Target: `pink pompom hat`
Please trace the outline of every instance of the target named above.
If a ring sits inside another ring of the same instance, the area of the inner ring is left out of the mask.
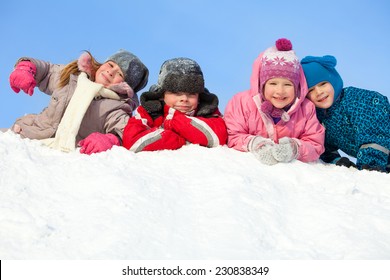
[[[285,78],[289,80],[294,84],[296,96],[299,89],[300,73],[300,65],[299,60],[295,53],[292,49],[292,45],[291,41],[285,38],[281,38],[276,41],[275,45],[267,49],[264,53],[262,57],[262,66],[259,73],[260,79],[260,92],[263,98],[263,88],[266,81],[272,78]]]

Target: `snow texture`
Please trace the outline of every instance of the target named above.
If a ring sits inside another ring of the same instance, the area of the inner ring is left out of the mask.
[[[298,161],[270,166],[262,165],[252,154],[236,151],[225,146],[210,149],[191,144],[176,151],[143,152],[135,154],[119,146],[103,153],[87,156],[78,152],[64,153],[41,145],[35,140],[22,139],[11,132],[0,133],[0,259],[113,259],[148,259],[181,260],[212,259],[273,259],[278,260],[301,259],[390,259],[390,195],[389,174],[351,169],[317,163],[306,164]]]

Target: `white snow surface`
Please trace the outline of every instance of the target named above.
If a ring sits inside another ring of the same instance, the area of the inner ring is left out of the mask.
[[[359,171],[318,162],[307,164],[298,161],[270,166],[263,165],[250,154],[236,151],[225,146],[210,149],[191,144],[175,151],[142,152],[136,154],[121,147],[115,147],[110,151],[89,156],[77,152],[65,153],[45,147],[35,140],[22,139],[11,132],[0,133],[0,259],[107,260],[134,259],[190,260],[209,259],[272,259],[276,260],[343,259],[390,259],[390,175],[377,172]]]

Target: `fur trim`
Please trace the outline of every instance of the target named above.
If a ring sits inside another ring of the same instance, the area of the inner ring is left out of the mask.
[[[200,93],[204,92],[204,80],[202,71],[199,65],[193,60],[188,58],[180,57],[181,58],[176,58],[165,61],[161,67],[157,83],[164,91],[177,92]]]
[[[164,91],[156,85],[150,87],[150,91],[142,93],[140,100],[141,104],[145,109],[154,119],[159,116],[163,115],[164,101],[162,100]],[[214,94],[209,92],[205,87],[203,92],[199,94],[199,104],[196,111],[195,116],[211,117],[214,112],[218,107],[219,102],[218,97]]]
[[[209,92],[208,88],[204,88],[205,91],[199,95],[199,104],[197,110],[196,116],[208,117],[212,115],[214,111],[218,109],[219,102],[218,97],[214,94]]]
[[[176,93],[177,92],[198,93],[202,93],[204,90],[204,80],[202,75],[188,75],[184,74],[168,73],[166,75],[162,85],[160,86],[166,91],[168,91]]]
[[[158,117],[159,116],[163,115],[163,112],[164,102],[161,100],[163,95],[161,89],[155,86],[150,86],[150,91],[142,93],[140,97],[140,103],[151,116],[154,119]]]

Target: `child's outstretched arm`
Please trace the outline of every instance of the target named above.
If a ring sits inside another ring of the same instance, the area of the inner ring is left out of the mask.
[[[28,66],[33,68],[31,73],[34,73],[33,78],[36,83],[35,87],[37,87],[40,92],[50,95],[56,90],[58,89],[59,76],[61,72],[65,65],[58,64],[54,64],[50,62],[45,61],[29,57],[20,57],[16,63],[15,68],[16,69],[20,63],[32,63]],[[31,95],[34,94],[28,91],[31,89],[35,89],[30,86],[25,88],[27,90],[26,93]],[[13,79],[12,75],[14,75],[15,71],[10,74],[10,84],[12,83],[11,79]],[[17,85],[13,85],[15,86],[14,90],[16,90]],[[23,90],[20,86],[19,88]]]

